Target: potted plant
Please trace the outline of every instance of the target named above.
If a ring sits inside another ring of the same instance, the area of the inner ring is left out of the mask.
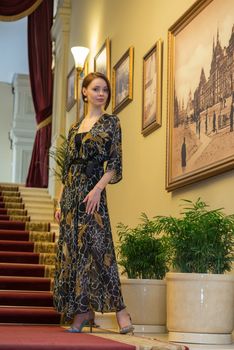
[[[119,265],[123,268],[122,274],[126,274],[128,278],[122,279],[121,282],[124,299],[132,318],[132,321],[135,327],[135,331],[151,333],[160,332],[165,332],[166,328],[166,284],[164,279],[165,275],[168,270],[167,265],[168,258],[167,249],[167,245],[165,237],[158,235],[155,230],[153,221],[148,218],[144,213],[141,217],[141,223],[135,227],[131,228],[121,223],[117,227],[117,231],[119,238],[119,243],[117,248]]]
[[[52,147],[49,152],[49,155],[54,162],[55,166],[55,167],[52,168],[53,173],[57,179],[61,180],[62,179],[62,175],[66,153],[67,145],[67,139],[65,136],[61,135],[60,136],[59,145],[55,147]]]
[[[198,198],[195,202],[184,200],[182,216],[178,218],[170,216],[158,216],[154,217],[155,229],[158,233],[164,232],[169,241],[171,261],[172,266],[178,273],[167,273],[166,277],[167,283],[167,325],[169,332],[169,340],[196,343],[228,344],[232,342],[231,335],[233,328],[234,292],[234,276],[225,272],[231,271],[234,251],[234,215],[225,215],[221,208],[212,210],[205,202]]]

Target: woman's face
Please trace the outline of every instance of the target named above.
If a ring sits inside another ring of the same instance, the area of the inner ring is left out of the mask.
[[[109,90],[107,85],[105,81],[101,78],[95,78],[88,86],[87,88],[83,88],[83,94],[87,97],[88,101],[87,102],[92,105],[98,107],[98,106],[102,107],[105,106],[107,100],[109,95]]]

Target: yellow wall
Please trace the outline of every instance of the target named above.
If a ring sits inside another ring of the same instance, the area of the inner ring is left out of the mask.
[[[134,100],[124,109],[119,114],[123,132],[123,164],[124,168],[123,179],[118,185],[108,185],[108,199],[113,231],[115,231],[116,224],[120,221],[130,225],[136,225],[141,212],[146,212],[150,217],[159,214],[179,214],[178,205],[180,198],[196,199],[199,195],[214,207],[224,207],[227,213],[234,212],[234,190],[233,171],[206,180],[183,188],[168,194],[165,189],[166,138],[167,98],[167,29],[195,2],[192,0],[72,0],[72,8],[70,46],[81,45],[89,47],[91,51],[89,58],[89,71],[93,70],[93,58],[108,36],[111,41],[111,67],[115,64],[126,50],[131,46],[135,47],[134,70]],[[162,127],[146,137],[141,136],[142,89],[142,59],[145,54],[160,37],[164,41],[163,58]],[[72,110],[68,118],[68,124],[75,118]],[[74,63],[70,53],[69,64],[69,71]]]

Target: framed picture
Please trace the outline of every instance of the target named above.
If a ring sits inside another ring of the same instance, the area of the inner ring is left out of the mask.
[[[112,74],[113,90],[112,105],[113,113],[117,113],[121,111],[124,107],[132,101],[133,97],[133,62],[134,48],[130,47],[120,59],[113,68]]]
[[[74,66],[69,73],[67,79],[67,91],[66,106],[66,110],[69,112],[76,102],[76,70]]]
[[[83,100],[81,91],[82,87],[83,80],[84,78],[88,73],[88,62],[86,61],[83,71],[80,73],[79,82],[78,90],[79,100],[79,107],[77,113],[77,121],[84,118],[87,111],[87,105]]]
[[[161,92],[162,80],[162,43],[159,39],[156,44],[149,50],[143,58],[143,93],[142,116],[142,135],[146,136],[156,129],[161,126],[161,100],[162,96]]]
[[[168,121],[167,154],[167,178],[166,189],[170,191],[194,182],[199,181],[234,168],[234,131],[233,124],[234,102],[234,21],[233,0],[199,0],[173,25],[169,28],[168,39],[169,56],[168,67]]]
[[[110,65],[111,59],[110,42],[109,38],[107,38],[101,48],[98,52],[94,59],[94,71],[102,73],[107,76],[107,77],[110,81]]]

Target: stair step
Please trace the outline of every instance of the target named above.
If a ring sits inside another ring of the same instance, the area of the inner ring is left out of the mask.
[[[26,277],[6,276],[0,276],[0,290],[15,290],[28,291],[26,290],[35,291],[50,291],[51,287],[51,280],[50,278],[38,277]]]
[[[0,202],[0,208],[15,209],[24,209],[25,207],[26,206],[22,203],[18,203],[10,202],[4,203]]]
[[[24,306],[45,307],[53,307],[53,296],[52,292],[42,291],[38,292],[26,291],[12,291],[6,290],[8,291],[0,291],[0,305],[3,306]]]
[[[35,203],[48,204],[52,204],[53,206],[53,202],[50,197],[46,198],[41,198],[37,196],[38,197],[33,196],[32,198],[23,197],[22,202],[26,204],[27,205],[29,205],[31,203]]]
[[[29,237],[29,233],[28,231],[14,230],[8,230],[0,229],[0,240],[11,240],[24,241],[28,241]]]
[[[44,277],[45,273],[45,269],[44,265],[34,264],[18,264],[10,263],[12,264],[6,263],[0,263],[0,276],[23,276],[40,277]]]
[[[44,208],[39,208],[31,207],[33,208],[28,208],[28,215],[30,215],[31,216],[36,214],[37,215],[42,215],[40,216],[49,215],[54,215],[54,208],[51,206],[50,206],[46,208],[42,207]]]
[[[22,203],[22,198],[18,196],[0,196],[0,202],[6,203],[10,202],[8,203]]]
[[[0,251],[4,251],[19,252],[33,252],[34,250],[34,244],[33,242],[25,241],[4,240],[0,240]]]
[[[31,264],[39,264],[54,265],[55,263],[55,256],[57,256],[53,253],[40,253],[32,252],[4,251],[0,251],[0,263],[4,263]]]
[[[0,187],[0,188],[3,187],[7,186],[8,187],[12,187],[16,188],[14,187],[18,188],[19,186],[24,187],[25,187],[25,184],[24,183],[8,182],[1,182]]]
[[[21,231],[25,230],[25,229],[29,231],[39,231],[44,232],[49,230],[50,228],[50,222],[43,222],[39,220],[34,220],[26,222],[18,221],[1,220],[0,223],[0,230],[12,230]]]
[[[21,215],[6,215],[0,214],[0,221],[19,221],[23,222],[30,221],[30,217],[29,216]]]
[[[47,191],[47,193],[45,192],[34,191],[28,192],[22,192],[21,190],[21,197],[26,198],[31,198],[36,196],[37,198],[41,198],[43,200],[45,198],[50,198],[48,199],[52,200],[51,197]]]
[[[59,226],[57,222],[53,222],[50,224],[50,228],[51,232],[59,232]]]
[[[45,308],[21,307],[0,307],[0,323],[18,323],[23,324],[21,323],[28,324],[59,324],[61,316],[52,308],[47,307],[49,308],[43,307]]]
[[[25,224],[24,222],[20,222],[6,221],[2,220],[4,221],[0,221],[0,230],[24,230],[25,228]]]
[[[54,206],[52,202],[46,203],[34,202],[30,202],[32,203],[27,203],[27,207],[26,208],[27,210],[36,209],[54,209]]]
[[[52,215],[42,215],[44,216],[37,214],[39,215],[34,214],[30,216],[32,221],[45,222],[49,222],[54,220],[54,216]]]
[[[18,189],[20,193],[29,193],[27,192],[31,193],[35,192],[36,193],[48,193],[48,189],[44,188],[30,187],[19,186]]]
[[[0,196],[4,196],[5,198],[5,196],[10,197],[20,197],[20,193],[15,191],[7,191],[1,190],[0,192]]]
[[[51,229],[50,223],[54,224],[54,202],[51,198],[47,189],[35,188],[28,188],[20,186],[19,192],[15,192],[11,185],[5,187],[0,185],[0,228],[0,323],[7,324],[11,323],[30,324],[60,324],[60,315],[53,307],[53,293],[52,293],[56,254],[55,233]],[[31,220],[26,223],[22,221],[28,216]],[[25,208],[25,211],[15,209],[21,209]],[[54,226],[58,230],[58,225]]]
[[[8,215],[12,215],[23,216],[27,215],[27,211],[26,210],[16,209],[10,209],[0,208],[0,214]]]
[[[12,251],[14,252],[4,251],[0,251],[0,263],[4,263],[25,264],[38,264],[39,262],[39,255],[38,253],[28,252],[20,252]]]

